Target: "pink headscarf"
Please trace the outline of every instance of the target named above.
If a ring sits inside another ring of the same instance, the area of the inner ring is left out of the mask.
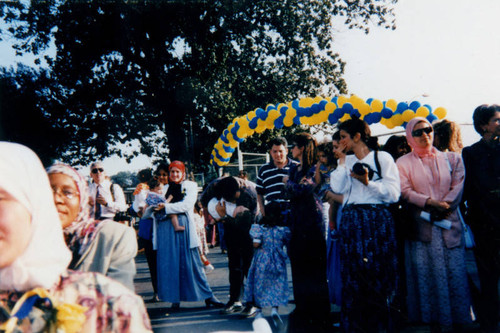
[[[416,125],[421,122],[424,122],[428,124],[432,127],[431,123],[427,119],[420,117],[415,117],[409,121],[406,127],[406,135],[408,143],[412,148],[413,150],[419,157],[434,156],[436,155],[437,150],[432,144],[432,142],[430,146],[424,148],[418,146],[415,140],[412,135],[413,130]]]
[[[174,161],[170,163],[169,168],[169,172],[172,168],[176,168],[179,169],[182,173],[183,174],[181,180],[177,182],[174,182],[175,183],[181,183],[185,178],[185,166],[183,162],[179,161]],[[169,177],[169,181],[173,182],[170,178]]]

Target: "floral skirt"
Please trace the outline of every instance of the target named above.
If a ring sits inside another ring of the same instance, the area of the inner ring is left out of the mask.
[[[385,205],[348,205],[343,208],[341,223],[339,227],[340,243],[341,277],[343,285],[342,290],[342,302],[341,323],[343,330],[347,332],[374,331],[386,328],[390,325],[389,308],[395,293],[398,279],[397,272],[396,245],[393,218]]]

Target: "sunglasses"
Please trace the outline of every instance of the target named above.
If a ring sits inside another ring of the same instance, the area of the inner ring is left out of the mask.
[[[412,131],[412,136],[415,137],[421,137],[425,131],[426,134],[429,134],[433,132],[433,131],[432,127],[425,127],[427,128],[423,128]]]
[[[104,172],[104,169],[102,168],[94,168],[96,169],[92,169],[92,173],[97,174],[98,172],[102,172],[100,173]]]

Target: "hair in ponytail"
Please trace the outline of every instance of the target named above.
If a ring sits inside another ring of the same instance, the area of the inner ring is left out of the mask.
[[[313,136],[309,133],[303,132],[304,133],[299,133],[295,135],[294,139],[294,143],[299,147],[304,147],[302,158],[302,167],[305,171],[317,163],[317,143]]]
[[[354,116],[353,118],[339,124],[338,128],[348,133],[352,138],[359,132],[361,141],[365,143],[369,149],[374,150],[379,150],[378,139],[377,137],[372,137],[370,129],[368,124],[364,121]]]

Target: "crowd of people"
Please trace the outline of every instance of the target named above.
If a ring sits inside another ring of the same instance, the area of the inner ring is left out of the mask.
[[[462,330],[476,318],[484,332],[497,332],[499,316],[498,284],[500,277],[500,215],[496,212],[500,201],[500,105],[481,105],[473,113],[474,127],[483,139],[469,147],[463,148],[458,125],[446,120],[432,124],[424,118],[414,118],[406,126],[406,136],[392,136],[381,149],[365,121],[355,118],[340,123],[331,141],[320,144],[308,133],[296,133],[289,141],[279,136],[269,142],[270,161],[259,169],[255,183],[249,181],[244,170],[237,176],[225,175],[212,181],[199,194],[197,183],[186,179],[186,166],[180,161],[159,165],[153,174],[149,169],[140,171],[132,205],[128,209],[122,189],[110,180],[100,162],[90,165],[91,183],[69,165],[58,163],[44,169],[37,156],[23,145],[0,142],[0,331],[88,331],[149,332],[151,327],[143,300],[134,293],[135,257],[139,248],[144,249],[155,295],[145,302],[170,302],[172,310],[179,311],[182,302],[205,302],[207,307],[221,308],[221,314],[238,314],[245,317],[262,317],[264,308],[271,308],[271,319],[278,328],[284,327],[279,307],[287,305],[290,299],[286,264],[290,262],[295,307],[288,320],[288,332],[327,332],[339,329],[345,332],[396,332],[407,324],[427,324],[433,332]],[[228,255],[229,299],[226,304],[216,298],[208,282],[207,274],[214,269],[207,258],[215,224],[221,239],[221,248]],[[480,283],[478,296],[473,301],[471,284],[467,273],[465,231],[468,223],[475,237],[474,250]],[[125,211],[138,218],[138,231],[120,222]],[[332,303],[340,310],[339,323],[332,314]]]

